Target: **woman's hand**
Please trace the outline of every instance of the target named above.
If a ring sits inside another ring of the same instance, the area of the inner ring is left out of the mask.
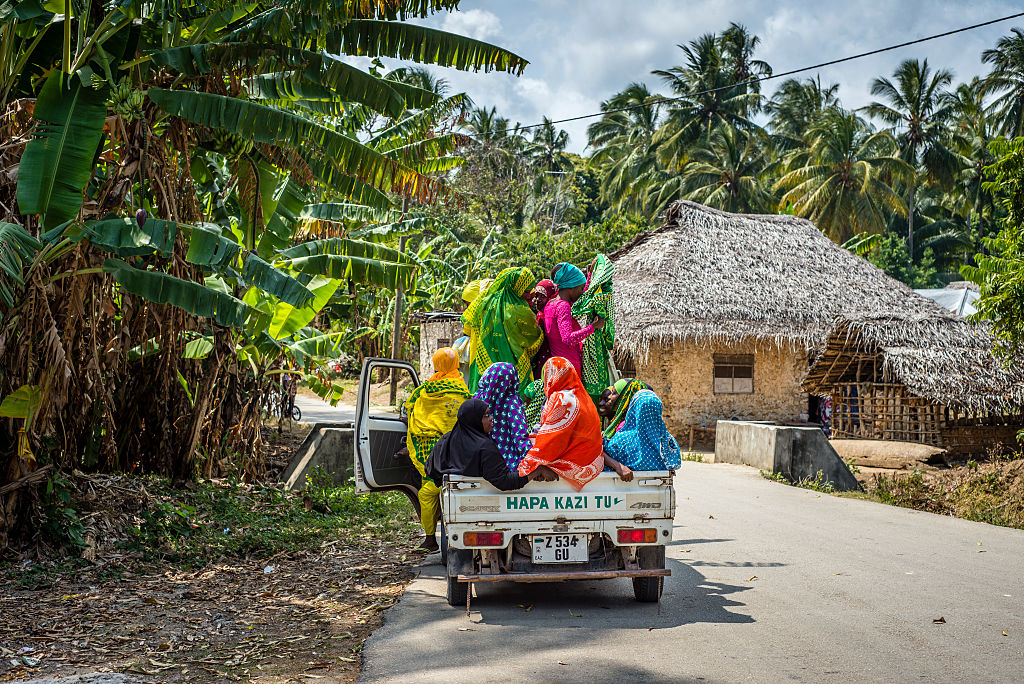
[[[599,331],[604,329],[606,325],[606,319],[597,317],[592,324],[595,331]]]
[[[544,482],[550,482],[555,481],[559,478],[556,473],[546,466],[541,465],[528,475],[529,481],[538,480]]]
[[[619,468],[617,470],[619,476],[622,481],[627,482],[632,481],[634,476],[632,470],[625,465],[619,464]]]

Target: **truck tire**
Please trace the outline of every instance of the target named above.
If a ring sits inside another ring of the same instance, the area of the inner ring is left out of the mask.
[[[439,541],[442,565],[447,565],[448,555],[448,542],[447,531],[443,521],[443,518],[439,522],[440,543]]]
[[[635,600],[639,602],[657,602],[663,590],[664,577],[638,577],[632,579]],[[665,548],[662,544],[655,547],[642,547],[638,549],[637,554],[638,563],[641,569],[665,569]]]
[[[468,597],[469,583],[458,582],[458,575],[471,571],[472,565],[472,552],[462,549],[449,549],[446,562],[447,586],[447,600],[450,606],[456,607],[465,606]]]

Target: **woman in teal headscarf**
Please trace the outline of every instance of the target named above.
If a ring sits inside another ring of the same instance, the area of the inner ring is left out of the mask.
[[[614,306],[612,288],[614,265],[604,254],[597,256],[592,263],[590,279],[583,294],[572,306],[572,314],[583,326],[601,318],[606,324],[585,339],[582,350],[582,379],[585,388],[596,404],[599,396],[610,383],[609,365],[609,356],[614,343]]]

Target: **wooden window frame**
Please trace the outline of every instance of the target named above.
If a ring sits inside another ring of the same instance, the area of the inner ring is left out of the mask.
[[[746,395],[755,393],[754,370],[756,357],[752,354],[715,354],[713,357],[712,389],[714,394],[727,395]],[[735,383],[737,379],[746,379],[749,377],[750,383],[749,389],[737,390]],[[732,390],[720,390],[718,384],[719,378],[731,380]],[[741,375],[737,376],[735,370],[739,368],[749,368],[749,376]],[[719,374],[726,369],[730,370],[728,375]]]

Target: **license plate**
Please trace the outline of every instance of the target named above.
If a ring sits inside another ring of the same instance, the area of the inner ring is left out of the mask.
[[[563,534],[561,535],[553,535],[535,536],[533,540],[533,563],[563,563],[586,562],[588,558],[588,545],[587,534]]]

